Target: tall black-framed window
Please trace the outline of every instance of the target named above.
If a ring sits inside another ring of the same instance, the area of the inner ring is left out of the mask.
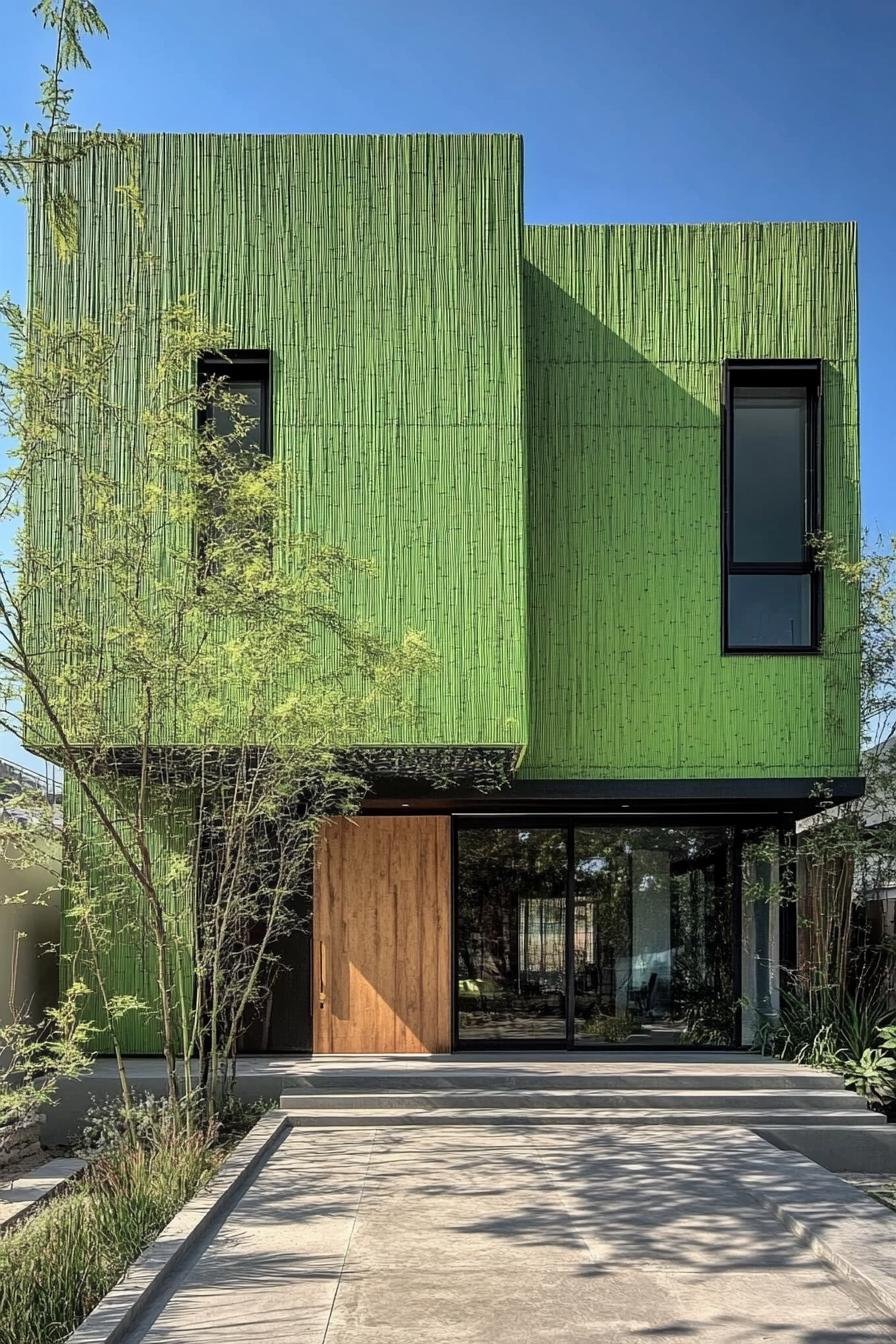
[[[821,632],[821,583],[808,540],[821,529],[821,364],[820,360],[772,361],[727,360],[724,369],[723,649],[727,653],[801,653],[818,651]]]

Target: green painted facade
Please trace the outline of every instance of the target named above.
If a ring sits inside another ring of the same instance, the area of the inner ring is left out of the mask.
[[[151,135],[139,138],[139,175],[147,214],[142,233],[116,191],[126,171],[120,154],[99,153],[73,166],[70,188],[81,207],[81,250],[70,263],[59,263],[39,208],[34,214],[31,249],[31,293],[59,321],[108,320],[134,295],[133,266],[139,248],[156,259],[137,287],[138,321],[129,324],[113,373],[123,397],[137,398],[158,352],[140,333],[157,331],[159,314],[186,294],[195,295],[205,320],[231,328],[236,346],[272,351],[273,452],[286,468],[285,527],[321,536],[376,564],[375,574],[358,577],[346,596],[380,632],[398,639],[409,629],[423,630],[440,658],[438,671],[422,683],[417,713],[403,740],[431,744],[523,746],[527,738],[526,527],[521,321],[521,139],[516,136],[255,136]],[[62,480],[39,483],[38,536],[50,546],[74,544],[75,491]],[[97,464],[117,474],[128,470],[127,450],[104,439]],[[99,599],[86,596],[88,620],[109,621]],[[111,706],[120,723],[130,722],[129,705]]]

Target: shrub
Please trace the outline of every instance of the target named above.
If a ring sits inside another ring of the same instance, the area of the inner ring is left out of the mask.
[[[896,1061],[886,1050],[878,1048],[867,1048],[858,1059],[844,1059],[841,1066],[846,1087],[852,1089],[867,1099],[884,1103],[890,1101],[896,1093]]]
[[[167,1096],[161,1097],[150,1092],[133,1095],[131,1106],[126,1108],[118,1098],[94,1106],[88,1111],[82,1130],[78,1151],[79,1155],[88,1159],[94,1159],[108,1154],[127,1144],[150,1148],[176,1142],[178,1133],[196,1129],[195,1113],[183,1099],[174,1105]],[[187,1122],[191,1119],[195,1122],[191,1125]]]
[[[93,1110],[86,1126],[83,1147],[94,1158],[82,1181],[0,1238],[0,1344],[61,1344],[118,1280],[132,1262],[189,1199],[209,1180],[228,1151],[222,1125],[234,1136],[247,1130],[269,1103],[233,1106],[233,1113],[211,1128],[196,1126],[187,1134],[168,1102],[148,1095],[130,1110],[130,1125],[119,1103]]]
[[[24,1013],[17,1013],[10,1022],[0,1025],[0,1122],[31,1116],[55,1102],[58,1083],[61,1078],[75,1078],[87,1070],[92,1062],[90,1043],[94,1033],[93,1025],[83,1020],[82,1007],[88,988],[81,982],[77,982],[66,990],[57,1006],[49,1009],[40,1023],[32,1023]]]
[[[685,993],[684,1014],[684,1023],[679,1036],[679,1043],[683,1045],[706,1046],[725,1048],[731,1047],[734,1030],[734,1021],[732,1005],[725,996],[709,986],[704,989],[690,989]]]
[[[831,985],[800,985],[791,990],[782,989],[780,995],[780,1013],[776,1022],[764,1023],[757,1036],[756,1044],[760,1051],[816,1067],[841,1070],[842,1058],[861,1059],[863,1052],[877,1047],[879,1030],[893,1020],[893,1015],[882,994],[867,990],[858,994],[848,994]]]
[[[181,1098],[175,1105],[169,1098],[148,1092],[133,1096],[131,1107],[126,1109],[118,1099],[96,1105],[87,1112],[78,1149],[79,1155],[91,1159],[105,1155],[124,1144],[136,1144],[152,1148],[165,1144],[175,1144],[180,1134],[203,1134],[209,1142],[225,1146],[247,1132],[264,1113],[276,1105],[276,1097],[247,1102],[237,1097],[230,1097],[211,1123],[206,1118],[205,1095],[195,1088],[189,1099]]]

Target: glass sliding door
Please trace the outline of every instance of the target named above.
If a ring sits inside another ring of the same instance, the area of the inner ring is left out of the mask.
[[[732,831],[726,827],[574,827],[575,986],[575,1038],[577,1044],[678,1045],[732,1045],[734,1017],[732,962]]]
[[[462,829],[457,834],[456,939],[458,1038],[460,1043],[477,1041],[566,1042],[566,926],[567,828],[533,826],[529,828],[497,827]]]
[[[457,833],[455,953],[458,1044],[509,1042],[593,1047],[728,1046],[735,1043],[734,926],[734,827],[707,825],[627,825],[571,820],[562,824],[460,824]]]

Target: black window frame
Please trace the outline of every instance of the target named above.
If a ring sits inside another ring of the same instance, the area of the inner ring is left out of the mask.
[[[578,1055],[631,1051],[631,1045],[576,1040],[572,1006],[575,1001],[574,920],[568,917],[575,907],[575,829],[594,827],[624,831],[633,826],[669,828],[694,827],[725,827],[731,831],[730,843],[733,866],[731,877],[731,969],[734,1012],[731,1049],[738,1050],[742,1034],[742,931],[743,909],[742,854],[745,834],[757,827],[764,830],[777,822],[779,832],[794,824],[781,813],[759,813],[755,818],[743,813],[697,811],[685,807],[681,812],[651,811],[623,815],[616,810],[607,813],[534,811],[530,813],[453,813],[451,829],[451,901],[450,937],[452,1053],[489,1052],[504,1054],[537,1049],[553,1055],[565,1052]],[[481,829],[553,829],[566,831],[567,875],[565,893],[566,1029],[555,1037],[520,1037],[466,1038],[460,1033],[458,982],[458,951],[460,943],[460,884],[459,836],[462,831]],[[684,1050],[689,1054],[718,1050],[719,1046],[670,1044],[653,1047],[659,1051]]]
[[[823,600],[822,577],[805,537],[802,560],[790,563],[759,563],[735,562],[733,558],[733,460],[734,436],[733,393],[738,386],[785,387],[805,388],[807,401],[806,485],[807,489],[807,536],[820,533],[823,523],[823,452],[822,359],[726,359],[723,365],[722,388],[722,610],[721,638],[723,654],[735,656],[810,656],[820,653],[823,627]],[[729,579],[738,575],[808,575],[810,579],[810,643],[797,645],[754,645],[732,644],[729,639]]]
[[[225,378],[235,381],[258,381],[262,390],[260,401],[258,452],[269,461],[273,461],[273,449],[271,429],[272,371],[271,351],[266,349],[231,349],[204,353],[198,357],[195,371],[196,387],[201,388],[204,382],[213,376]],[[207,556],[207,536],[200,527],[194,533],[194,556],[200,567],[207,575],[209,567]],[[197,433],[201,434],[203,427],[209,424],[213,415],[213,406],[201,406],[197,413]],[[201,572],[199,582],[200,590],[205,585]],[[273,548],[273,537],[269,544]]]
[[[207,353],[198,357],[196,372],[196,386],[201,387],[204,382],[213,376],[226,378],[232,381],[258,381],[263,389],[259,419],[259,445],[262,455],[272,461],[271,412],[272,364],[271,351],[266,349],[234,349]],[[209,406],[200,409],[198,416],[198,425],[200,429],[211,420],[213,408]]]

